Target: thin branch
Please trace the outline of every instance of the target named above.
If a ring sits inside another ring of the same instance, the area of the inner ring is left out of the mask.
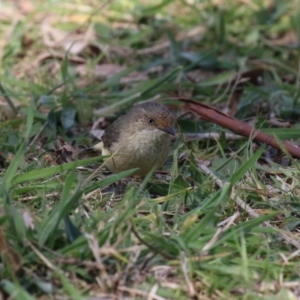
[[[246,123],[228,115],[219,110],[214,107],[201,102],[199,102],[179,94],[179,95],[171,92],[167,92],[171,97],[179,100],[185,103],[184,108],[188,111],[192,112],[199,117],[218,125],[225,127],[238,134],[246,137],[251,138],[255,141],[264,143],[273,147],[279,150],[285,150],[292,156],[296,158],[300,158],[300,148],[288,141],[278,141],[273,137],[265,133]]]

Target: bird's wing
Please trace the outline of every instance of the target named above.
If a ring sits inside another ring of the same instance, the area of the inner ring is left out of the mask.
[[[120,136],[120,132],[123,128],[123,124],[126,124],[126,115],[121,117],[107,127],[101,138],[101,141],[92,147],[81,151],[77,155],[79,159],[90,157],[98,156],[99,154],[104,156],[112,154],[109,151],[112,145],[119,140]]]
[[[101,140],[103,143],[104,148],[109,149],[111,148],[112,144],[118,141],[120,137],[120,132],[123,128],[122,129],[124,122],[124,116],[122,116],[114,122],[109,126],[106,129],[104,133],[101,138]]]

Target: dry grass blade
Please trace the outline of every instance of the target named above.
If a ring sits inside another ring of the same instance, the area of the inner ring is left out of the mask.
[[[167,300],[167,299],[157,295],[153,289],[153,291],[149,293],[144,291],[133,288],[131,288],[123,286],[119,286],[118,289],[118,291],[123,292],[125,292],[129,294],[133,297],[135,298],[139,296],[147,297],[148,299],[159,300]]]
[[[299,249],[300,249],[300,242],[297,241],[294,237],[290,236],[285,232],[272,226],[269,222],[263,222],[264,226],[272,228],[278,232],[281,237],[285,240],[285,242],[294,246]],[[239,207],[247,212],[251,217],[255,218],[259,217],[259,214],[248,205],[239,197],[233,192],[232,193],[232,198],[234,198],[236,202]],[[219,187],[223,187],[223,182],[204,165],[200,165],[199,168],[214,179],[216,183]]]

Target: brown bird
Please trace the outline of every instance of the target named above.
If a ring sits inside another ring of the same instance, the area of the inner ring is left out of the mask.
[[[171,135],[175,135],[174,127],[175,123],[175,117],[165,106],[159,103],[147,102],[133,106],[127,114],[120,117],[107,128],[101,138],[101,142],[96,145],[91,149],[84,150],[83,153],[90,151],[110,157],[105,159],[105,164],[109,170],[115,173],[135,168],[139,168],[133,175],[144,177],[148,174],[150,170],[160,168],[165,163],[170,149]]]

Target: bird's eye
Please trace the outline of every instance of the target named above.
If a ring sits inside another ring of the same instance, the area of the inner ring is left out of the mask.
[[[148,118],[148,123],[151,125],[155,124],[154,123],[154,119],[150,118]]]

